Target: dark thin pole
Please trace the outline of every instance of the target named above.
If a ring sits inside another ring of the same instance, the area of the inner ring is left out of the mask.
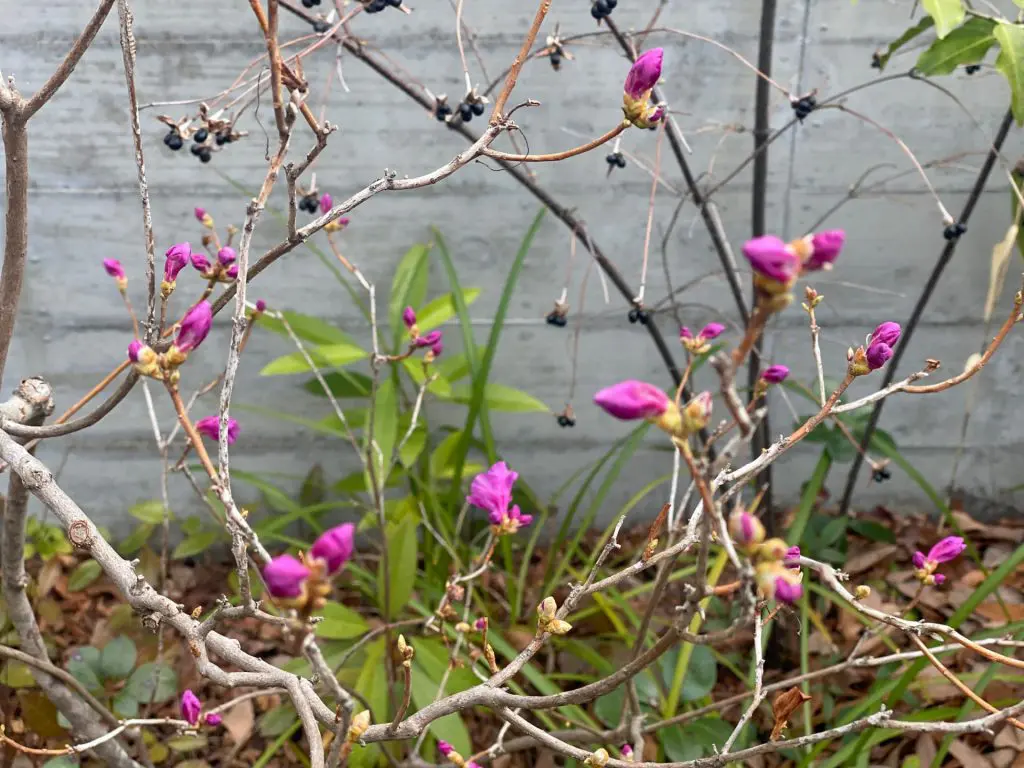
[[[947,241],[909,318],[903,329],[902,336],[893,356],[886,368],[880,390],[890,385],[895,378],[898,365],[903,355],[944,270],[954,255],[960,237],[955,237]],[[1013,111],[1008,109],[958,220],[959,224],[965,227],[983,191],[1013,122]],[[849,473],[840,506],[840,515],[846,514],[850,506],[865,452],[868,448],[886,401],[885,397],[875,404],[861,442],[861,448],[855,457]]]
[[[770,134],[770,84],[766,78],[771,77],[776,10],[776,0],[763,0],[759,38],[758,68],[763,75],[756,78],[755,103],[754,152],[752,198],[752,236],[757,237],[766,234],[766,197],[768,178],[768,155],[767,144]],[[772,468],[770,464],[758,475],[758,486],[765,489],[763,500],[766,528],[769,535],[775,535],[777,527],[772,488]],[[757,457],[769,445],[771,431],[767,412],[758,426],[751,444],[753,458]],[[760,372],[761,351],[763,346],[763,334],[757,341],[748,363],[748,389],[752,394]]]

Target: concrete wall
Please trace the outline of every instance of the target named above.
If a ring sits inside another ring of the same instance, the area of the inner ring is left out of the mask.
[[[99,259],[118,256],[132,273],[134,300],[142,305],[143,245],[116,27],[113,17],[65,87],[31,124],[31,262],[4,391],[30,373],[48,376],[65,408],[122,358],[131,327]],[[451,244],[463,284],[484,288],[472,311],[479,340],[485,339],[509,261],[538,204],[511,179],[479,162],[434,188],[376,198],[353,213],[353,225],[343,237],[347,255],[384,287],[404,251],[436,224]],[[828,298],[820,314],[824,360],[831,376],[841,377],[845,350],[881,320],[904,320],[943,243],[939,214],[912,171],[877,194],[850,202],[829,217],[827,226],[846,228],[850,243],[837,269],[814,283]],[[498,439],[511,462],[542,492],[552,493],[577,467],[603,454],[628,428],[599,414],[589,401],[593,391],[626,375],[665,383],[665,373],[643,329],[628,324],[620,297],[606,307],[593,276],[586,291],[574,430],[562,430],[547,415],[495,416]],[[342,128],[317,166],[319,183],[340,198],[391,168],[412,176],[439,166],[464,144],[357,60],[342,58],[349,93],[334,85],[326,116]],[[859,91],[845,102],[902,137],[925,163],[966,151],[955,164],[928,172],[947,207],[958,212],[1009,98],[1003,78],[990,70],[943,79],[981,126],[938,90],[904,79]],[[208,97],[223,89],[264,49],[246,5],[182,1],[137,4],[138,85],[141,102]],[[772,147],[768,218],[771,230],[795,237],[838,201],[868,167],[885,164],[873,178],[910,169],[906,156],[880,130],[837,110],[815,113]],[[876,77],[869,54],[907,27],[906,7],[883,0],[829,3],[810,1],[780,4],[774,77],[788,89],[829,94]],[[661,33],[650,40],[666,47],[665,92],[691,140],[693,168],[721,178],[750,152],[754,77],[733,58],[707,44]],[[157,495],[159,469],[141,389],[94,430],[45,444],[40,455],[61,471],[63,486],[101,521],[116,523],[131,502]],[[264,131],[248,116],[250,138],[201,165],[186,152],[167,152],[155,114],[168,108],[143,113],[158,249],[198,235],[191,208],[203,204],[221,224],[242,222],[245,202],[224,176],[255,188],[264,169]],[[500,381],[528,390],[560,411],[571,383],[570,334],[542,323],[563,281],[569,241],[567,230],[549,217],[527,261],[495,368]],[[533,151],[552,151],[603,131],[616,122],[626,64],[614,46],[599,38],[572,49],[578,58],[555,73],[544,61],[526,66],[516,94],[544,104],[519,116]],[[1006,180],[996,173],[906,355],[905,373],[932,356],[956,372],[985,336],[980,313],[988,285],[989,253],[1009,223]],[[593,236],[634,285],[638,280],[650,178],[634,164],[605,181],[604,151],[535,170],[542,184],[586,221]],[[991,510],[1016,501],[1024,418],[1015,401],[1023,342],[1018,334],[983,374],[957,482]],[[359,19],[355,27],[435,92],[459,93],[461,77],[449,4],[423,1],[409,17],[392,11]],[[0,0],[0,67],[27,92],[39,86],[79,31],[94,4],[57,0],[37,6]],[[883,420],[911,462],[939,487],[948,482],[968,390],[961,387],[938,397],[893,400]],[[336,479],[353,468],[345,446],[280,423],[244,414],[244,433],[233,454],[236,468],[277,473],[289,485],[316,460]],[[708,275],[681,295],[691,324],[732,315],[732,303],[704,228],[692,207],[684,207],[664,254],[675,287]],[[367,330],[348,298],[309,251],[301,249],[261,277],[251,290],[274,305],[319,314],[366,339]],[[671,3],[659,23],[712,37],[755,59],[760,5],[756,0],[726,0],[716,3]],[[264,361],[289,351],[285,339],[257,333],[243,360],[237,401],[321,417],[325,403],[298,392],[295,379],[256,377]],[[492,77],[511,61],[533,14],[532,3],[476,0],[464,11]],[[793,308],[772,324],[770,359],[788,364],[806,381],[812,372],[803,313]],[[749,168],[715,198],[735,248],[749,233]],[[898,469],[886,486],[864,481],[857,502],[926,510],[928,500]],[[630,465],[601,515],[668,470],[666,454],[645,449]],[[793,500],[818,455],[817,446],[800,446],[781,464],[775,480],[782,499]],[[227,347],[226,325],[185,372],[187,387],[214,375]],[[560,21],[564,34],[593,30],[585,4],[557,1],[544,32]],[[614,17],[623,28],[646,25],[654,3],[622,1]],[[648,296],[657,300],[667,292],[660,248],[653,247]],[[655,135],[630,130],[622,148],[652,160]],[[283,237],[281,225],[267,216],[254,238],[256,254]],[[318,101],[334,51],[306,65]],[[655,242],[660,243],[676,201],[663,192],[657,202]],[[773,95],[772,124],[779,127],[793,114],[784,96]],[[778,400],[772,427],[780,434],[793,420],[786,404]],[[305,35],[309,29],[285,13],[281,36]],[[573,274],[571,302],[578,313],[583,258]],[[1015,257],[998,316],[1016,288]],[[682,175],[666,160],[664,178],[678,190]],[[183,483],[175,483],[176,507],[191,504]],[[441,265],[431,265],[435,292],[446,285]],[[657,320],[671,339],[675,322],[664,313]],[[258,118],[270,130],[273,116],[264,102]],[[893,60],[891,72],[909,68],[911,56]],[[1015,160],[1021,144],[1013,134],[1006,155]],[[295,146],[302,151],[310,138],[300,129]],[[845,473],[837,473],[829,487],[838,493]]]

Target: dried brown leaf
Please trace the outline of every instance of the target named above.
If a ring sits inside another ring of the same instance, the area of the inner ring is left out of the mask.
[[[772,707],[774,722],[770,738],[773,742],[782,738],[782,733],[788,726],[788,719],[805,701],[809,701],[813,697],[803,692],[798,686],[794,686],[781,693],[774,699]]]
[[[895,545],[886,545],[880,547],[872,548],[862,553],[849,558],[843,568],[843,570],[851,575],[857,575],[868,570],[875,565],[888,559],[900,549]]]
[[[255,720],[255,712],[252,700],[250,699],[241,702],[222,713],[222,724],[236,745],[244,744],[252,734]]]
[[[961,764],[965,768],[993,768],[992,763],[984,756],[969,746],[963,741],[958,739],[951,744],[950,748],[950,752]]]

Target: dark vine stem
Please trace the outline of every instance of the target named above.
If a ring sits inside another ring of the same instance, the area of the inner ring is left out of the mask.
[[[895,380],[899,363],[942,275],[955,252],[960,238],[957,236],[947,240],[903,330],[900,342],[896,347],[894,356],[886,367],[880,390],[888,386]],[[960,226],[965,228],[975,207],[978,202],[1000,153],[1014,119],[1012,110],[1008,109],[957,221]],[[840,505],[840,515],[845,515],[849,510],[863,460],[863,456],[877,427],[885,398],[875,404],[861,440],[860,449],[855,456],[849,472]]]

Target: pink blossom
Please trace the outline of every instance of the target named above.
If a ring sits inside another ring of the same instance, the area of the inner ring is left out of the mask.
[[[892,347],[897,343],[901,335],[901,326],[895,322],[889,321],[878,325],[871,335],[870,343],[880,342]]]
[[[654,48],[644,53],[638,57],[631,67],[624,84],[624,92],[633,99],[639,99],[656,85],[661,76],[664,52],[662,48]]]
[[[108,275],[120,281],[126,280],[126,274],[119,260],[111,258],[103,259],[103,266]]]
[[[747,241],[743,247],[743,253],[750,263],[754,271],[764,277],[780,283],[789,283],[797,277],[800,269],[800,260],[798,255],[785,243],[778,236],[766,235]]]
[[[199,433],[208,438],[215,441],[219,440],[219,417],[215,415],[202,418],[195,422],[195,428]],[[227,440],[229,445],[233,444],[237,439],[240,429],[239,423],[233,418],[229,418],[227,426]]]
[[[215,713],[209,713],[205,715],[204,720],[206,725],[213,727],[219,726],[222,722],[222,715]]]
[[[187,353],[199,346],[208,334],[212,324],[212,308],[208,301],[203,300],[191,308],[182,320],[174,345],[180,353]]]
[[[204,208],[200,207],[194,207],[194,215],[197,220],[202,223],[206,217],[207,213]]]
[[[802,595],[802,584],[789,581],[780,577],[776,579],[775,592],[775,598],[781,602],[789,604],[795,603]]]
[[[594,402],[613,417],[622,420],[648,419],[663,415],[672,401],[663,391],[653,385],[637,380],[627,380],[598,391],[594,397]]]
[[[180,700],[180,711],[183,718],[192,726],[196,726],[199,721],[199,717],[202,706],[200,700],[190,689],[186,689],[183,693]]]
[[[135,339],[128,345],[128,356],[132,363],[138,363],[140,358],[140,354],[142,350],[146,345],[141,340]]]
[[[745,509],[739,508],[729,516],[728,525],[729,532],[735,542],[743,548],[748,549],[754,548],[764,540],[766,533],[762,523]]]
[[[810,237],[811,252],[803,264],[803,270],[808,271],[819,270],[833,263],[840,253],[845,242],[845,232],[841,230],[829,230],[822,232],[816,233]]]
[[[417,337],[413,342],[415,346],[420,348],[431,347],[442,340],[442,332],[438,330],[434,330],[422,336]]]
[[[220,263],[225,266],[228,266],[234,263],[237,257],[236,251],[232,248],[228,246],[224,246],[218,250],[217,256]]]
[[[679,335],[680,339],[684,341],[690,341],[694,339],[693,333],[689,327],[685,326],[680,327]]]
[[[709,341],[716,338],[725,330],[725,326],[722,323],[712,322],[705,325],[700,332],[700,336]]]
[[[402,318],[403,324],[410,330],[417,322],[416,314],[411,306],[408,306],[403,309]]]
[[[441,755],[446,758],[450,756],[454,750],[451,744],[446,741],[442,740],[438,740],[437,744],[438,750]]]
[[[966,544],[963,538],[956,536],[950,536],[942,539],[931,547],[925,559],[926,562],[938,564],[949,562],[957,558],[966,548]]]
[[[487,512],[490,520],[494,524],[499,524],[506,518],[511,500],[511,490],[518,477],[518,473],[509,469],[504,461],[493,464],[486,472],[478,474],[471,483],[471,491],[465,500],[470,504]]]
[[[328,572],[332,574],[337,572],[352,556],[354,549],[354,540],[355,526],[351,523],[346,523],[330,529],[321,534],[310,549],[310,555],[323,561],[327,564]]]
[[[884,366],[887,361],[891,359],[894,353],[891,347],[883,342],[879,341],[870,344],[866,351],[866,358],[868,369],[872,371],[876,370]]]
[[[789,568],[799,568],[800,566],[801,551],[799,546],[793,546],[788,548],[783,559],[783,564]]]
[[[329,212],[333,206],[333,201],[332,197],[329,193],[325,193],[321,196],[319,205],[321,213],[325,214]]]
[[[263,574],[268,590],[272,596],[280,598],[296,598],[302,593],[303,582],[311,575],[309,569],[293,556],[285,554],[273,558],[263,569]]]
[[[192,252],[190,256],[190,260],[193,267],[200,272],[208,272],[211,267],[211,262],[205,255],[199,252]]]
[[[239,267],[237,263],[230,266],[227,270],[226,274],[228,278],[233,280],[238,278]]]
[[[175,282],[178,275],[181,271],[189,262],[191,255],[191,248],[188,242],[172,245],[165,253],[166,258],[164,270],[164,280],[169,283]]]
[[[442,340],[438,339],[431,347],[431,352],[434,358],[438,357],[442,354],[444,346]]]
[[[255,311],[258,313],[263,313],[266,309],[267,305],[264,299],[258,299],[255,306]]]
[[[790,372],[787,366],[779,364],[770,366],[762,371],[761,375],[761,379],[770,384],[778,384],[783,382],[788,376]]]

